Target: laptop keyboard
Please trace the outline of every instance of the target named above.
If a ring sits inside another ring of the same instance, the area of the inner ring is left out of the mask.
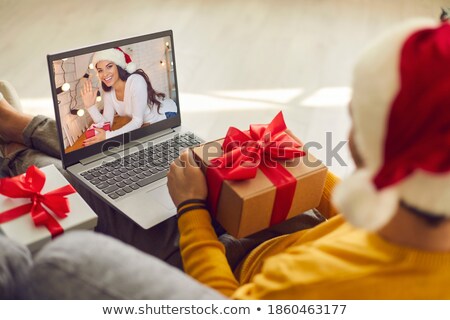
[[[142,150],[137,151],[122,158],[110,162],[106,162],[99,166],[83,172],[80,174],[93,185],[111,198],[115,200],[166,176],[171,162],[179,156],[180,151],[186,148],[200,144],[201,140],[192,133],[186,133],[178,135],[171,139],[148,147]]]

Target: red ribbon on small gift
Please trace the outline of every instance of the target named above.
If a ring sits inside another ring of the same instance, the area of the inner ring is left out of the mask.
[[[270,226],[285,220],[289,212],[296,189],[296,180],[289,171],[280,164],[277,160],[288,160],[306,155],[303,151],[298,149],[301,145],[285,132],[287,128],[282,113],[280,111],[269,125],[250,125],[250,130],[244,132],[234,127],[230,127],[224,140],[222,147],[224,152],[223,156],[213,159],[205,172],[209,189],[209,203],[212,214],[216,215],[218,202],[224,180],[243,180],[255,178],[258,167],[264,174],[276,187],[276,194],[271,217]]]
[[[68,199],[64,196],[77,192],[70,184],[44,194],[40,193],[45,184],[46,178],[44,173],[35,166],[31,166],[27,170],[25,174],[10,178],[6,178],[0,179],[0,193],[11,198],[30,198],[31,202],[4,212],[0,213],[0,224],[13,220],[29,212],[34,222],[35,226],[45,226],[49,231],[53,238],[65,231],[54,217],[41,205],[43,204],[48,208],[56,215],[60,218],[65,218],[70,210]]]

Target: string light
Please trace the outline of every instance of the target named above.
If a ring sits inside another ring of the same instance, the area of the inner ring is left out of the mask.
[[[166,54],[170,48],[170,44],[167,40],[167,42],[165,42],[165,47],[166,47],[165,51],[162,56],[160,60],[160,65],[163,67],[167,66],[166,65]],[[173,66],[173,64],[171,61],[171,65]]]
[[[93,70],[94,68],[94,67],[93,63],[90,63],[89,65],[89,69]]]
[[[65,74],[64,63],[67,59],[67,58],[63,59],[62,58],[61,68],[63,72],[63,85],[59,87],[56,88],[56,93],[59,94],[66,91],[70,90],[70,84],[66,82]]]
[[[70,99],[69,108],[70,112],[72,115],[76,115],[82,118],[85,114],[85,110],[82,108],[76,108],[77,106],[77,97],[76,99],[77,88],[80,81],[80,79],[77,80],[74,91],[75,91],[75,108],[72,108],[72,104],[74,101],[72,94],[71,86],[69,82],[66,82],[66,72],[64,68],[64,64],[67,63],[68,58],[64,58],[63,60],[62,58],[61,68],[63,72],[62,75],[64,84],[56,89],[56,93],[58,94],[69,91],[70,93]],[[82,78],[89,79],[90,75],[89,74],[89,70],[87,70],[85,74],[84,74]],[[62,102],[58,100],[58,105]]]
[[[61,86],[56,88],[56,93],[59,94],[63,93],[64,92],[68,92],[66,91],[70,90],[70,85],[69,83],[65,83]]]
[[[101,91],[97,91],[97,94],[96,101],[99,102],[103,99],[102,98],[100,92]]]
[[[66,92],[66,91],[70,90],[70,84],[66,82],[67,83],[64,83],[61,87],[62,91]]]
[[[78,115],[76,116],[82,117],[85,113],[84,109],[70,109],[70,113],[73,115]]]

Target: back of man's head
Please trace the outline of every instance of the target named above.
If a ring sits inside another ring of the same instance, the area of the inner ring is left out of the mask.
[[[410,207],[437,217],[450,217],[450,24],[426,19],[415,19],[402,24],[376,39],[362,54],[355,68],[351,109],[353,121],[355,146],[364,163],[364,167],[358,169],[337,188],[334,197],[335,202],[350,223],[371,230],[378,230],[392,219],[400,202]]]

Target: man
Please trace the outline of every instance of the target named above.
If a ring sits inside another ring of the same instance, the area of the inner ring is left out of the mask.
[[[311,229],[267,241],[252,251],[236,270],[231,270],[227,265],[223,250],[211,226],[208,211],[200,206],[207,195],[205,179],[188,154],[181,155],[180,163],[171,164],[169,178],[169,189],[179,212],[180,245],[185,271],[199,281],[229,297],[240,299],[448,299],[450,255],[450,107],[450,26],[446,23],[441,25],[425,20],[414,20],[400,26],[375,41],[362,55],[355,69],[351,109],[353,129],[349,140],[353,157],[357,165],[357,171],[343,182],[335,192],[335,202],[343,214],[336,216],[329,199],[337,178],[329,174],[319,209],[329,220]]]
[[[364,51],[355,68],[352,100],[350,110],[354,122],[349,142],[357,170],[334,190],[339,180],[329,173],[318,210],[329,219],[314,228],[270,239],[252,250],[234,271],[227,262],[224,247],[215,234],[209,214],[204,203],[208,191],[204,176],[188,152],[171,165],[168,180],[169,191],[178,209],[181,253],[185,272],[209,289],[132,249],[100,236],[85,233],[68,235],[55,241],[42,251],[33,268],[30,278],[31,297],[54,298],[171,298],[217,298],[219,294],[236,299],[449,299],[450,267],[450,112],[450,24],[426,20],[413,20],[399,26],[376,40]],[[342,214],[338,214],[331,204],[331,195]],[[126,271],[123,261],[133,261]],[[120,266],[121,270],[111,270],[113,266]],[[64,287],[56,285],[63,280]]]

